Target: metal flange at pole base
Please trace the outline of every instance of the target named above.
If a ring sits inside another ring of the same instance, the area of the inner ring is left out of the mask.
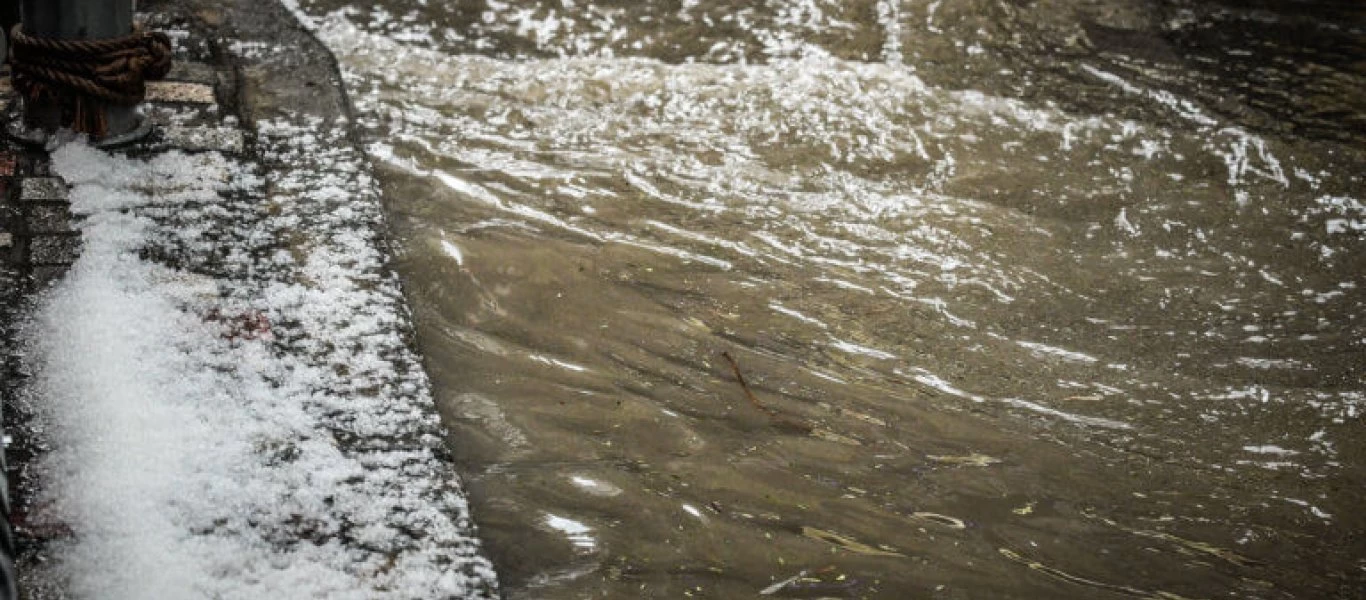
[[[7,121],[5,132],[10,138],[30,146],[51,149],[68,140],[74,139],[79,135],[67,129],[48,131],[39,127],[29,127],[24,121],[22,109],[9,111],[3,118]],[[107,135],[98,139],[91,140],[91,145],[103,149],[118,148],[136,143],[146,138],[154,128],[150,120],[138,114],[138,122],[132,130],[116,135]]]

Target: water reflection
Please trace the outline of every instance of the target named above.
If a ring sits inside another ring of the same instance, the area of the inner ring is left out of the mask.
[[[547,513],[545,517],[545,524],[552,529],[562,533],[578,552],[591,553],[596,550],[597,543],[592,534],[592,529],[580,522],[575,520]]]

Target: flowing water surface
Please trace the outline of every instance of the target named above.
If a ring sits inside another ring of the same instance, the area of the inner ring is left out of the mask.
[[[298,3],[339,58],[384,185],[420,335],[480,528],[509,598],[1060,598],[1366,598],[1366,289],[1366,9],[1359,2],[1201,2],[1182,0],[500,0],[386,0],[372,4],[306,0]]]

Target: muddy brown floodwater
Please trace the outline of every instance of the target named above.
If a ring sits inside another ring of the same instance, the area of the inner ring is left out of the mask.
[[[468,1],[388,0],[370,5],[301,0],[340,59],[383,182],[423,348],[484,540],[509,598],[1366,598],[1366,381],[1366,34],[1361,3],[1062,0]]]

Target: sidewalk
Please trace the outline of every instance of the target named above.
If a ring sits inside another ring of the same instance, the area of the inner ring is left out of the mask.
[[[389,270],[378,184],[349,132],[348,106],[330,55],[274,3],[166,0],[138,3],[148,28],[168,32],[177,46],[177,68],[149,92],[147,112],[160,126],[152,140],[112,154],[76,141],[50,154],[0,146],[0,312],[0,395],[5,399],[11,482],[17,484],[11,519],[18,533],[21,593],[28,597],[157,598],[481,598],[497,596],[497,579],[479,547],[420,362],[411,345],[411,321],[396,276]],[[0,98],[13,100],[6,84]]]

